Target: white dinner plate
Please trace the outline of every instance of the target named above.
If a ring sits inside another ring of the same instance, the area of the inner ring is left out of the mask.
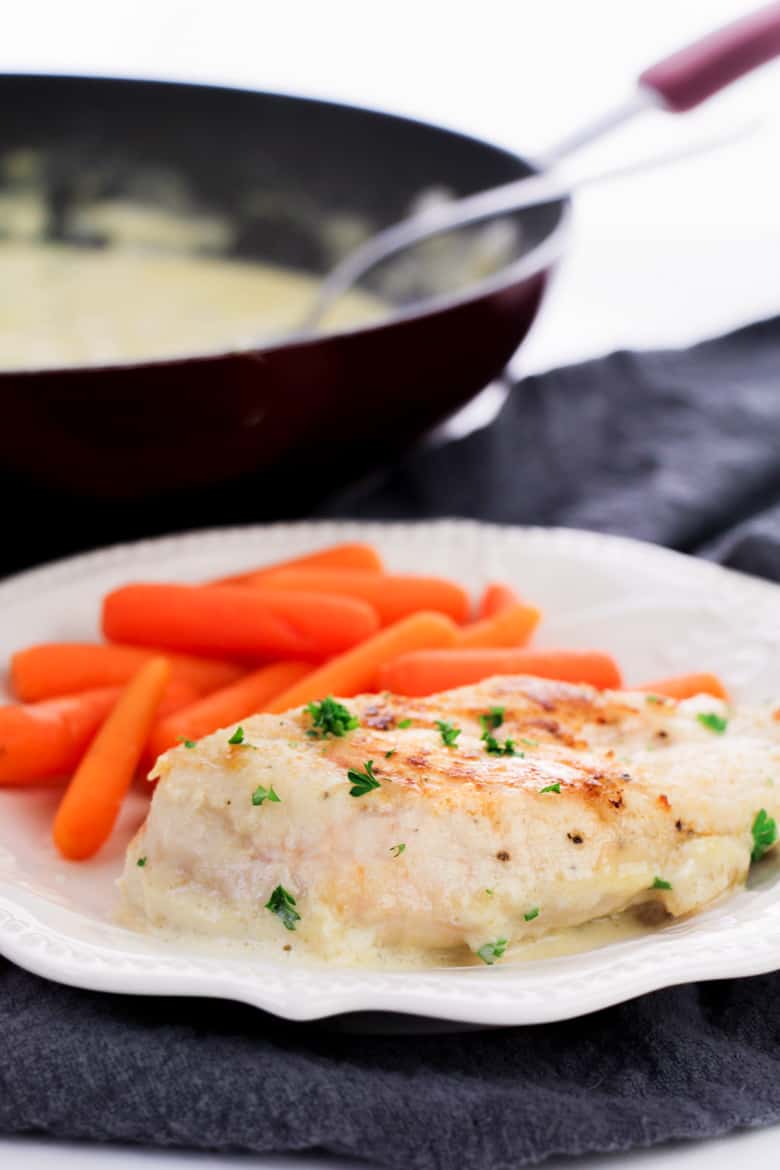
[[[489,967],[437,969],[418,972],[311,967],[237,951],[220,955],[194,944],[167,944],[113,924],[114,882],[120,871],[125,844],[142,817],[147,802],[142,794],[131,795],[112,840],[92,863],[69,863],[59,858],[51,843],[50,828],[57,790],[0,790],[0,952],[19,965],[48,978],[83,988],[125,993],[206,996],[247,1002],[291,1020],[317,1019],[348,1012],[391,1012],[480,1025],[536,1024],[577,1016],[652,990],[694,980],[753,975],[780,968],[780,880],[771,869],[751,888],[737,893],[698,916],[650,934],[568,957]],[[653,546],[624,539],[562,529],[506,528],[450,519],[421,524],[306,523],[217,530],[113,547],[21,574],[0,584],[0,661],[16,648],[38,641],[86,639],[96,636],[100,598],[108,589],[133,579],[202,580],[349,538],[375,542],[393,569],[448,573],[475,591],[488,579],[506,579],[545,610],[538,644],[599,647],[616,654],[628,683],[698,668],[722,673],[737,700],[780,699],[780,587]]]

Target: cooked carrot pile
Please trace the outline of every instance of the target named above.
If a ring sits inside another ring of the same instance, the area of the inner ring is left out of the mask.
[[[10,683],[17,702],[0,707],[0,786],[67,783],[53,825],[54,842],[64,857],[77,861],[94,855],[111,835],[124,798],[138,772],[147,770],[159,754],[181,743],[191,746],[202,737],[258,712],[279,712],[333,695],[345,697],[381,688],[410,696],[424,696],[500,674],[523,674],[606,688],[622,686],[621,671],[612,657],[601,650],[543,649],[529,645],[543,614],[505,582],[488,582],[474,607],[464,587],[447,577],[388,571],[375,547],[362,542],[341,543],[282,562],[249,568],[204,584],[128,583],[105,596],[102,611],[103,642],[44,643],[20,649],[10,658]],[[649,683],[638,689],[679,701],[700,693],[728,698],[722,682],[712,673],[696,673]]]

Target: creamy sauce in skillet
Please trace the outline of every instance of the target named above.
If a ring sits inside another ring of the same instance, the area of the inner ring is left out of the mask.
[[[21,369],[130,362],[244,348],[294,332],[314,298],[319,277],[265,264],[183,253],[146,251],[120,247],[94,248],[11,240],[0,242],[0,369]],[[368,323],[386,314],[382,301],[355,290],[335,304],[324,325],[335,329]]]

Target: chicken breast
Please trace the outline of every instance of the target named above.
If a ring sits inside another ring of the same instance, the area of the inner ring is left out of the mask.
[[[327,960],[360,964],[394,952],[430,962],[496,961],[524,941],[638,906],[675,917],[696,911],[744,880],[752,860],[774,845],[780,805],[780,725],[769,709],[733,711],[706,695],[681,703],[643,694],[610,692],[523,677],[506,677],[422,699],[370,694],[341,701],[359,725],[327,735],[308,709],[247,719],[241,732],[228,727],[191,747],[182,745],[160,757],[152,775],[160,778],[146,823],[129,847],[122,885],[122,919],[136,927],[263,942],[273,953],[290,950]]]

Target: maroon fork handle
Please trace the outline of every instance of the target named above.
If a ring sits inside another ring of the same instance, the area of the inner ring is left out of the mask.
[[[657,93],[668,110],[681,112],[692,108],[740,77],[780,54],[780,3],[775,3],[750,14],[686,47],[645,70],[639,78],[640,85]]]

